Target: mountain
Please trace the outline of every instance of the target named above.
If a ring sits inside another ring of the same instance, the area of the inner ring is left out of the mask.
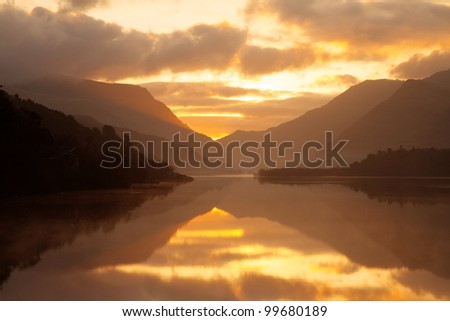
[[[145,145],[149,142],[153,142],[155,147],[151,150],[148,150],[148,154],[145,156],[158,160],[162,160],[162,150],[161,148],[162,142],[167,140],[167,139],[157,136],[146,134],[141,133],[130,129],[114,126],[115,132],[119,138],[122,138],[124,133],[129,133],[133,141],[139,141]],[[96,128],[101,130],[105,125],[100,123],[92,117],[84,115],[76,115],[74,117],[76,121],[85,126],[92,129]]]
[[[346,148],[346,154],[349,159],[357,159],[369,153],[390,148],[397,148],[401,146],[405,148],[421,148],[425,147],[442,148],[450,148],[450,71],[444,71],[423,80],[408,80],[388,99],[372,109],[345,130],[339,138],[350,140]]]
[[[139,168],[136,161],[129,159],[129,153],[124,152],[124,157],[119,159],[129,160],[130,167],[103,168],[99,165],[105,159],[102,153],[104,143],[111,140],[119,141],[119,138],[111,126],[103,126],[102,130],[88,128],[80,124],[72,117],[46,107],[29,100],[24,100],[16,96],[10,96],[4,91],[0,89],[0,148],[2,152],[0,159],[0,197],[18,195],[57,192],[61,191],[106,188],[120,188],[127,187],[134,183],[147,183],[162,179],[185,179],[168,168],[155,169],[149,168]],[[123,144],[123,149],[131,147]],[[144,155],[138,155],[139,159],[143,159]]]
[[[272,132],[272,137],[278,140],[292,140],[298,143],[302,143],[309,140],[323,140],[324,132],[328,130],[334,131],[336,135],[380,102],[390,97],[401,85],[401,81],[387,80],[367,80],[350,88],[338,96],[322,107],[311,110],[296,119],[283,123],[275,127],[262,131],[255,131],[251,132],[243,131],[237,131],[232,134],[219,140],[224,143],[233,140],[245,140],[258,138],[268,132]]]
[[[225,145],[231,141],[247,141],[252,140],[261,141],[264,134],[271,132],[272,138],[280,143],[283,141],[293,141],[298,151],[306,141],[315,140],[324,142],[324,131],[333,131],[336,138],[349,126],[374,107],[379,103],[389,98],[402,85],[402,81],[389,80],[383,79],[381,80],[367,80],[350,88],[323,106],[309,111],[295,119],[263,131],[237,131],[230,135],[218,140]]]
[[[417,148],[450,148],[450,69],[435,74],[422,80],[395,81],[391,80],[368,80],[352,87],[322,107],[314,109],[293,120],[263,131],[238,131],[220,140],[224,145],[233,140],[242,141],[254,140],[261,141],[264,134],[270,132],[273,140],[280,142],[285,141],[294,141],[297,152],[306,141],[314,140],[324,142],[324,131],[333,131],[335,140],[349,140],[348,144],[343,148],[341,153],[346,161],[350,162],[363,159],[370,153],[375,153],[380,150],[396,149],[401,146],[406,149]],[[322,155],[315,152],[315,156]]]
[[[434,74],[429,77],[424,79],[427,82],[441,87],[450,88],[450,68],[449,70],[443,71],[438,72]]]
[[[147,135],[153,135],[165,138],[171,138],[173,134],[179,132],[184,136],[194,131],[178,119],[165,104],[155,99],[145,88],[134,85],[110,83],[106,83],[84,79],[79,79],[62,76],[50,76],[25,83],[4,87],[11,94],[17,94],[21,97],[31,99],[48,107],[72,115],[88,115],[100,123],[123,128],[129,128]],[[205,135],[197,134],[198,138],[204,141],[209,140]]]

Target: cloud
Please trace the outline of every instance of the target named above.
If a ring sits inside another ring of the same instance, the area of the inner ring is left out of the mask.
[[[348,74],[344,74],[340,75],[326,76],[315,81],[315,85],[316,84],[320,86],[339,85],[352,86],[356,84],[361,81],[358,78]]]
[[[424,78],[430,76],[430,75],[439,71],[449,69],[450,67],[450,50],[433,51],[429,56],[418,54],[414,55],[408,60],[400,64],[391,70],[391,75],[396,77],[405,79],[410,78]]]
[[[160,35],[155,46],[155,55],[147,57],[148,71],[159,70],[163,66],[169,68],[173,71],[189,71],[201,69],[224,69],[230,65],[234,56],[246,40],[246,35],[245,31],[234,28],[226,24],[212,26],[210,25],[197,25],[183,32],[178,31],[170,34]]]
[[[273,124],[273,119],[278,119],[282,122],[298,117],[307,111],[322,106],[331,99],[330,95],[317,94],[313,93],[303,93],[298,96],[285,99],[274,99],[257,102],[240,103],[233,106],[228,107],[226,111],[242,113],[250,118],[266,119]]]
[[[310,94],[311,96],[307,95],[285,99],[271,99],[258,102],[248,102],[236,100],[210,99],[190,101],[197,105],[187,105],[177,110],[181,110],[185,113],[192,112],[196,114],[201,113],[238,113],[243,115],[250,119],[256,119],[260,120],[265,119],[269,120],[271,126],[275,125],[272,121],[279,119],[286,121],[299,116],[311,109],[318,107],[327,102],[330,96],[317,94],[318,95]],[[258,122],[257,126],[261,129],[262,124]]]
[[[442,278],[427,272],[423,271],[417,271],[413,272],[409,271],[405,271],[396,275],[397,278],[400,283],[409,288],[415,293],[423,296],[425,294],[432,294],[436,299],[441,300],[447,300],[450,296],[450,280]]]
[[[155,74],[167,69],[173,72],[204,70],[221,70],[229,67],[237,53],[246,41],[246,31],[234,27],[227,24],[210,25],[198,24],[186,30],[163,34],[145,33],[133,30],[126,30],[118,25],[98,20],[81,13],[71,13],[63,11],[54,12],[38,7],[29,14],[22,10],[5,4],[0,11],[0,27],[3,31],[0,35],[0,67],[2,71],[0,82],[9,83],[53,73],[66,74],[77,77],[100,78],[112,80]]]
[[[289,280],[253,273],[252,274],[248,274],[242,277],[240,288],[241,299],[246,300],[277,300],[284,299],[305,301],[306,300],[316,300],[319,292],[317,288],[322,286],[303,280]]]
[[[175,96],[189,98],[203,98],[209,96],[230,98],[235,97],[239,97],[253,95],[268,97],[272,96],[275,94],[280,94],[279,91],[262,90],[251,88],[247,88],[223,85],[225,84],[218,82],[151,82],[153,83],[141,84],[146,88],[155,96]]]
[[[185,113],[193,112],[194,113],[239,113],[252,118],[268,118],[273,120],[280,117],[284,122],[298,116],[311,109],[324,105],[332,98],[332,94],[325,94],[304,92],[295,94],[291,92],[275,90],[264,90],[253,88],[249,88],[226,86],[219,82],[206,82],[202,83],[192,82],[154,82],[141,85],[149,90],[155,98],[165,102],[172,107],[176,106],[176,110],[181,110]],[[352,76],[348,75],[337,75],[338,81],[350,81]]]
[[[415,42],[420,41],[430,43],[438,39],[447,40],[450,29],[450,6],[419,0],[408,1],[404,0],[382,1],[310,0],[306,1],[290,0],[251,0],[246,9],[247,16],[263,14],[274,15],[282,22],[297,26],[312,39],[326,41],[345,41],[356,45],[379,44],[396,44],[407,41]]]
[[[59,3],[60,8],[63,10],[79,11],[83,11],[100,6],[106,5],[108,1],[106,0],[60,0]]]
[[[312,48],[308,45],[302,45],[294,48],[282,49],[267,47],[246,46],[240,53],[240,69],[244,74],[253,75],[258,75],[276,72],[288,69],[300,69],[312,65],[317,59],[316,54]]]
[[[157,34],[125,29],[119,25],[94,18],[80,12],[94,6],[103,4],[104,0],[74,0],[62,2],[60,11],[54,12],[38,6],[29,13],[10,5],[0,6],[0,27],[3,31],[0,35],[0,66],[3,72],[0,76],[0,82],[9,84],[55,73],[69,75],[74,77],[104,79],[112,81],[134,77],[142,77],[158,74],[163,71],[169,71],[173,73],[207,70],[223,71],[235,68],[241,73],[251,76],[258,76],[282,71],[290,69],[297,70],[306,68],[332,57],[310,43],[297,44],[286,48],[262,47],[247,44],[247,31],[225,23],[211,25],[199,24],[183,30]],[[245,94],[241,89],[223,86],[212,89],[219,95],[231,97]]]

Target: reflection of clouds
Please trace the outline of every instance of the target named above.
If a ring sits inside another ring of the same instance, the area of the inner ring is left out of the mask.
[[[302,300],[312,300],[316,299],[319,292],[316,286],[308,282],[300,280],[286,280],[270,276],[259,274],[246,274],[241,278],[239,286],[239,295],[242,300],[252,300],[256,298],[263,300],[277,300],[281,299]]]
[[[157,276],[141,274],[126,274],[116,271],[110,271],[106,273],[96,273],[85,271],[81,273],[59,274],[51,275],[31,272],[24,275],[21,280],[28,291],[12,291],[8,294],[8,298],[18,300],[138,300],[232,300],[236,298],[228,282],[224,279],[203,280],[192,278],[177,278],[170,280],[165,280]],[[4,298],[0,291],[0,299]]]
[[[397,274],[397,280],[405,286],[411,289],[416,295],[420,296],[432,292],[437,299],[449,300],[450,296],[450,280],[446,280],[424,271],[412,272],[403,271],[405,272]]]
[[[126,264],[102,267],[94,271],[101,275],[117,274],[125,278],[138,276],[142,277],[157,278],[168,284],[182,280],[203,282],[226,282],[235,297],[239,299],[255,300],[264,299],[271,300],[282,299],[299,300],[322,299],[402,299],[434,298],[429,291],[416,292],[398,281],[398,276],[405,272],[399,269],[368,268],[351,262],[347,257],[323,245],[316,245],[317,251],[304,250],[304,246],[319,241],[309,240],[305,242],[289,242],[282,246],[274,245],[274,237],[289,234],[293,240],[307,238],[295,230],[261,218],[237,218],[226,212],[215,208],[209,212],[194,219],[176,233],[166,245],[155,252],[156,260],[151,257],[147,261],[137,264]],[[206,292],[204,298],[209,299]]]

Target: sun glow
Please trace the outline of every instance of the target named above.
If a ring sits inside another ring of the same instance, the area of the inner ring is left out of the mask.
[[[246,117],[242,114],[240,113],[236,113],[222,112],[224,113],[216,112],[203,113],[191,112],[184,112],[174,111],[178,118],[179,117],[183,118],[192,117],[216,117],[237,118],[242,118]]]

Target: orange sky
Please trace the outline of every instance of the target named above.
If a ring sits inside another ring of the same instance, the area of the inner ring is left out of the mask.
[[[34,41],[49,42],[57,55],[55,64],[45,66],[45,71],[64,73],[72,76],[127,83],[145,84],[155,97],[167,104],[180,119],[196,130],[215,138],[221,137],[238,129],[261,130],[295,118],[311,108],[321,106],[334,95],[365,79],[378,78],[420,78],[439,70],[450,68],[449,34],[450,30],[450,5],[448,1],[392,0],[383,2],[369,1],[309,0],[241,0],[205,2],[200,0],[68,0],[24,0],[15,2],[15,18],[21,22],[20,28],[29,27]],[[36,19],[45,15],[51,18],[44,24]],[[79,52],[63,50],[72,46],[80,46]],[[35,10],[38,5],[49,10]]]

